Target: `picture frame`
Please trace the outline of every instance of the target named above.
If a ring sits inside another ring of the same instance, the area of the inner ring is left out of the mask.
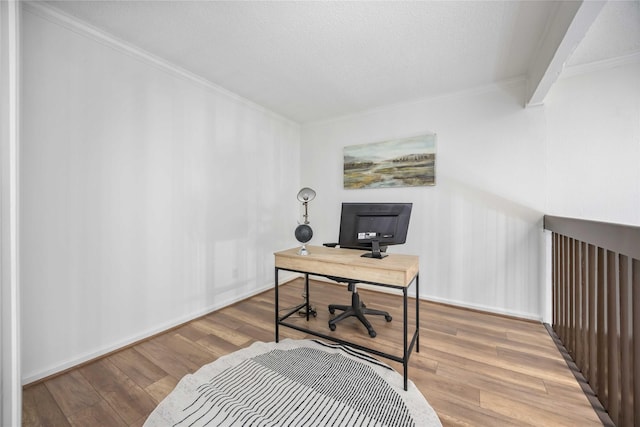
[[[432,186],[436,184],[436,133],[429,133],[411,137],[383,141],[372,143],[347,146],[343,148],[343,183],[345,189],[388,188],[399,187]]]

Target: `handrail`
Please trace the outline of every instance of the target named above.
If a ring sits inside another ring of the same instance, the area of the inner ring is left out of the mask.
[[[613,421],[618,426],[640,426],[640,227],[561,217],[544,216],[544,228],[552,232],[552,270],[553,328]]]
[[[636,259],[640,259],[640,227],[628,225],[571,218],[545,215],[544,218],[544,229],[585,242],[618,253],[624,254]]]

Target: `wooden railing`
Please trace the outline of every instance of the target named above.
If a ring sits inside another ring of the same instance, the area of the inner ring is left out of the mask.
[[[618,426],[640,426],[640,227],[549,216],[545,216],[544,227],[552,232],[553,328],[613,421]]]

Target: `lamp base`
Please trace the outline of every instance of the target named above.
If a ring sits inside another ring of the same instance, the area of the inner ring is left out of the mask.
[[[304,245],[299,249],[298,254],[298,255],[305,256],[309,254],[308,250],[307,250],[305,245]]]

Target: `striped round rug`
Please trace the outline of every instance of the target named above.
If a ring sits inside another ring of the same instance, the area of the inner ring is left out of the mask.
[[[175,388],[159,405],[146,420],[144,426],[382,426],[441,426],[440,422],[435,412],[412,382],[408,382],[408,390],[404,392],[402,376],[390,367],[365,353],[342,345],[313,340],[294,340],[286,339],[276,343],[254,343],[249,347],[223,357],[182,378]]]

